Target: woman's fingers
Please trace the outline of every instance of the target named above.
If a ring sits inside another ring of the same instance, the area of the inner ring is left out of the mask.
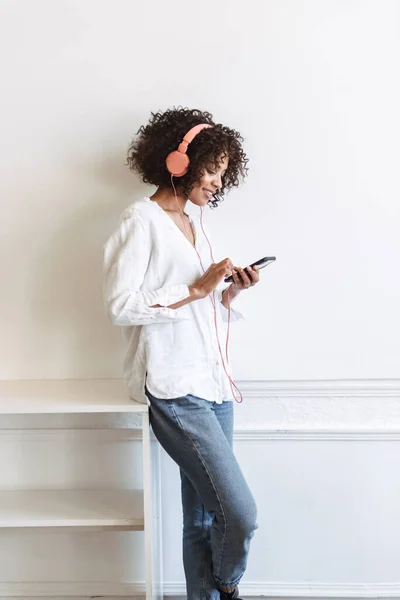
[[[243,282],[243,287],[246,288],[250,287],[252,284],[251,280],[244,269],[243,268],[239,268],[238,270]]]
[[[246,269],[235,267],[236,270],[239,274],[238,281],[234,280],[239,286],[239,287],[243,289],[250,287],[258,283],[259,279],[259,271],[258,267],[251,268],[249,265]]]
[[[244,269],[240,267],[236,267],[232,265],[232,276],[234,284],[240,289],[245,289],[253,286],[259,282],[259,269],[257,266],[253,267],[249,266]]]
[[[235,268],[232,272],[232,275],[234,283],[238,288],[241,288],[242,286],[242,282],[237,273],[236,269]]]
[[[247,266],[247,270],[252,281],[252,284],[250,285],[255,285],[258,281],[259,283],[259,270],[257,266],[253,267],[253,268],[249,266],[248,268]]]
[[[212,266],[217,269],[220,273],[224,273],[224,276],[228,276],[231,275],[233,269],[233,265],[232,261],[228,258],[226,259],[225,259],[219,263],[214,263]]]

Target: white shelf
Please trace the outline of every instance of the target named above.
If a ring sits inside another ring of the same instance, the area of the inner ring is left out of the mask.
[[[129,398],[124,381],[120,379],[91,379],[69,380],[48,380],[0,380],[0,414],[38,414],[73,413],[144,413],[148,411],[148,405],[137,402]]]
[[[48,380],[0,380],[0,415],[12,415],[96,413],[136,413],[141,415],[143,462],[143,490],[0,490],[0,529],[51,530],[58,528],[95,531],[99,530],[144,531],[146,600],[162,600],[162,555],[159,484],[160,476],[159,447],[151,443],[150,435],[149,404],[139,403],[129,398],[125,382],[121,379]],[[97,592],[92,595],[105,595]]]
[[[143,490],[0,490],[0,528],[41,528],[76,527],[144,531],[144,515]]]

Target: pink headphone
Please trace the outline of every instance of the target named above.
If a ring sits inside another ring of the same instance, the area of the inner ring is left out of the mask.
[[[174,151],[169,154],[166,159],[166,165],[169,172],[176,177],[182,177],[187,173],[190,161],[187,153],[188,146],[198,134],[204,129],[213,127],[212,125],[206,124],[200,124],[195,126],[188,131],[179,145],[177,150]]]

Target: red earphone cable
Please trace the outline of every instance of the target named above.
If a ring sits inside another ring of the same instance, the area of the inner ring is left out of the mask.
[[[216,313],[215,290],[212,293],[212,302],[214,310],[214,320],[219,350],[221,357],[224,370],[229,380],[231,388],[232,393],[235,400],[239,403],[243,402],[243,397],[239,389],[234,382],[228,373],[225,366],[225,362],[223,358],[221,347],[219,339]],[[226,343],[226,358],[227,364],[229,364],[228,353],[229,335],[230,331],[231,311],[230,303],[229,288],[227,288],[228,304],[228,321]],[[201,207],[201,216],[200,220],[203,233],[208,243],[212,262],[215,263],[213,255],[212,248],[211,244],[204,230],[203,223],[203,207]],[[235,393],[233,389],[233,385],[239,393],[241,399],[237,400]],[[211,294],[210,297],[211,300]]]
[[[224,370],[229,380],[234,399],[239,403],[243,402],[243,397],[241,392],[232,379],[227,371],[219,339],[216,311],[215,289],[209,296],[214,310],[214,321],[219,350]],[[226,343],[226,358],[227,364],[229,364],[228,353],[228,348],[230,328],[231,312],[229,290],[227,287],[228,305],[228,321]],[[200,216],[201,228],[209,246],[212,263],[215,263],[211,244],[204,230],[203,223],[203,207],[201,207],[201,214]],[[176,201],[182,218],[184,228],[187,234],[188,232],[184,219],[183,212],[179,204],[175,187],[173,181],[173,176],[171,173],[171,181],[175,196]],[[206,273],[199,252],[194,244],[194,248],[198,256],[203,273]],[[239,394],[241,399],[237,400],[233,386],[235,387]]]

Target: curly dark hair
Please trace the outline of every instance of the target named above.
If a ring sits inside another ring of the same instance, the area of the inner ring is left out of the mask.
[[[214,168],[223,155],[228,154],[229,158],[228,167],[222,179],[222,187],[218,189],[208,204],[215,208],[222,199],[225,192],[233,187],[237,187],[247,174],[247,166],[248,160],[242,148],[243,137],[236,131],[221,124],[215,124],[212,115],[208,112],[180,107],[174,107],[163,112],[151,113],[151,118],[147,125],[140,127],[128,150],[127,164],[131,171],[136,172],[141,176],[143,182],[162,187],[171,187],[171,176],[166,167],[165,160],[170,151],[176,150],[184,135],[194,126],[201,123],[213,124],[213,127],[202,130],[189,145],[187,153],[190,160],[188,172],[183,177],[175,178],[174,185],[181,193],[188,196],[196,183],[200,180],[205,168]]]

